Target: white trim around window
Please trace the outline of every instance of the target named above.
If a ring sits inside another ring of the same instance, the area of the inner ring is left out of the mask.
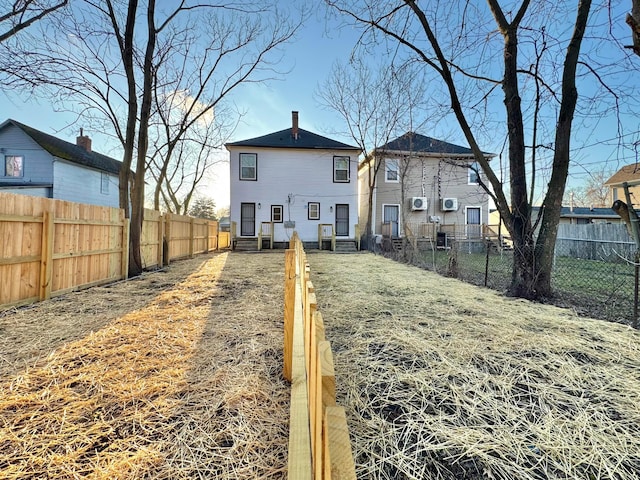
[[[4,168],[4,176],[9,177],[24,177],[24,156],[20,155],[5,155]]]
[[[479,185],[480,170],[480,166],[477,162],[473,162],[468,170],[468,185]]]
[[[385,159],[385,183],[399,183],[399,159]]]
[[[244,181],[257,181],[257,153],[239,153],[239,180]]]
[[[282,223],[283,221],[283,205],[271,205],[271,221],[275,223]]]
[[[350,156],[333,156],[333,183],[350,183]]]
[[[320,220],[320,203],[318,202],[308,202],[308,220]]]

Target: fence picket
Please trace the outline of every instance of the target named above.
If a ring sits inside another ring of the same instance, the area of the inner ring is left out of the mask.
[[[0,307],[23,305],[82,288],[106,283],[126,277],[128,272],[129,250],[129,223],[121,209],[81,204],[52,199],[5,193],[0,193]],[[142,233],[141,244],[146,268],[162,264],[164,238],[168,240],[168,259],[187,257],[195,248],[195,253],[208,251],[207,236],[214,223],[213,231],[217,233],[217,223],[201,219],[193,221],[188,217],[167,214],[166,235],[163,235],[163,219],[159,212],[146,210]],[[184,232],[179,229],[186,225],[194,225],[192,237],[182,238]],[[176,238],[172,239],[172,223]]]
[[[316,296],[302,244],[295,231],[285,255],[285,330],[284,371],[292,370],[292,378],[288,478],[342,479],[355,480],[355,470],[344,410],[336,406],[334,365],[330,344],[325,340],[324,320],[317,308]],[[292,281],[295,285],[295,295],[290,294]],[[293,344],[290,350],[286,345],[292,336]],[[296,275],[291,274],[295,268]]]

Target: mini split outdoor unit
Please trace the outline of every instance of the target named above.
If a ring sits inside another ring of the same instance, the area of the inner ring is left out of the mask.
[[[422,211],[427,210],[428,205],[427,198],[425,197],[412,197],[411,200],[411,210],[414,211]]]
[[[441,210],[444,211],[456,211],[458,208],[458,199],[456,198],[445,198],[441,199]]]

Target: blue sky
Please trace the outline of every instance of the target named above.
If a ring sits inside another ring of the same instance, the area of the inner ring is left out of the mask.
[[[337,23],[326,25],[324,7],[320,4],[291,42],[282,47],[282,62],[279,69],[289,72],[279,79],[261,83],[246,84],[236,91],[233,100],[239,109],[247,111],[231,140],[239,140],[261,135],[289,127],[291,123],[291,110],[299,111],[300,127],[347,143],[354,144],[350,138],[331,133],[342,128],[339,115],[321,107],[315,95],[319,85],[325,80],[334,62],[347,60],[358,37],[358,32],[348,27],[337,28]],[[8,98],[0,93],[0,108],[2,119],[11,118],[74,143],[80,127],[92,138],[94,150],[119,158],[120,152],[111,140],[79,122],[72,127],[67,127],[76,120],[74,113],[58,112],[48,99],[22,99],[13,95]],[[615,121],[603,121],[589,136],[585,143],[590,147],[576,155],[578,162],[572,169],[570,175],[570,185],[578,185],[587,178],[589,169],[598,169],[606,161],[612,170],[634,161],[634,152],[629,151],[621,153],[616,147]],[[204,195],[214,198],[219,207],[228,205],[228,194],[229,173],[226,165],[215,168],[206,184]],[[431,129],[427,128],[420,133],[462,145],[468,145],[455,122],[452,118]],[[618,18],[613,19],[625,33],[624,16],[626,10],[620,7]],[[495,139],[495,145],[480,145],[486,151],[498,152],[502,139]],[[624,119],[638,131],[638,117]]]
[[[232,98],[239,109],[246,112],[234,134],[232,141],[250,138],[286,128],[291,125],[291,111],[298,110],[300,127],[326,136],[334,123],[340,120],[337,115],[320,107],[314,97],[318,84],[324,80],[335,60],[346,60],[357,38],[355,32],[346,30],[334,30],[330,36],[325,34],[325,24],[323,12],[316,12],[307,21],[294,40],[282,48],[282,60],[278,69],[289,72],[280,78],[261,83],[251,83],[241,86]],[[74,142],[80,127],[84,127],[84,134],[92,137],[92,149],[119,159],[121,154],[117,143],[80,122],[69,128],[76,118],[74,114],[57,110],[49,99],[21,98],[9,92],[9,96],[0,93],[0,109],[2,120],[11,118],[68,141]],[[204,195],[214,198],[218,207],[228,206],[229,201],[229,174],[227,165],[215,167],[203,189]],[[331,137],[349,144],[354,144],[349,138],[331,134]]]

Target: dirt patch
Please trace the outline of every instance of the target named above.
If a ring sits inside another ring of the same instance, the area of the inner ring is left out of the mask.
[[[343,256],[320,253],[308,255],[318,303],[334,353],[339,404],[345,405],[359,479],[521,479],[574,478],[621,479],[636,478],[640,469],[640,412],[636,401],[640,392],[640,333],[627,327],[598,320],[578,318],[572,311],[501,296],[495,292],[370,254]]]
[[[223,253],[175,263],[165,272],[158,272],[141,279],[88,290],[3,315],[4,368],[0,388],[0,470],[6,479],[47,478],[228,478],[245,479],[285,477],[288,430],[289,387],[281,378],[283,253],[256,256]]]

